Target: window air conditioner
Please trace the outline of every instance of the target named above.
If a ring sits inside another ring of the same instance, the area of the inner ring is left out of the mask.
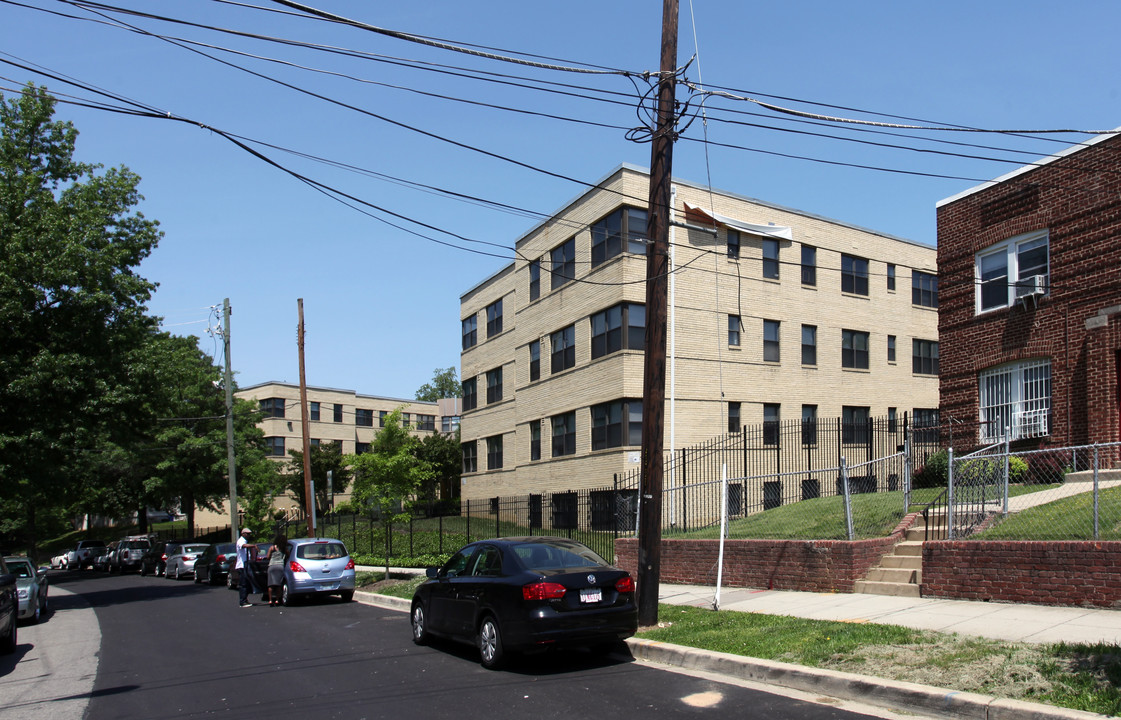
[[[1016,298],[1045,295],[1047,288],[1047,275],[1035,275],[1019,280],[1016,285]]]

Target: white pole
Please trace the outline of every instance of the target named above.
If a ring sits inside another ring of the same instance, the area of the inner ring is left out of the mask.
[[[713,603],[713,609],[719,611],[720,605],[725,539],[727,531],[727,494],[728,488],[727,467],[726,463],[722,465],[722,492],[721,511],[720,538],[718,554],[718,561],[716,591]]]

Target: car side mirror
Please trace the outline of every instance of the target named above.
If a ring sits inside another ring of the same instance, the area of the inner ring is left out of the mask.
[[[438,577],[439,571],[439,567],[427,567],[425,571],[426,577],[431,579]]]

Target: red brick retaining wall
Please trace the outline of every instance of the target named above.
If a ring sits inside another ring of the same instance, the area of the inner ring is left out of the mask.
[[[906,528],[914,522],[914,516],[907,516],[890,537],[857,541],[807,540],[725,540],[723,582],[727,586],[822,592],[853,592],[855,582],[863,577],[901,539]],[[669,584],[716,585],[719,544],[717,540],[664,539],[662,543],[659,581]],[[637,576],[637,538],[617,539],[615,547],[617,564]]]
[[[928,597],[1076,606],[1121,607],[1121,541],[1065,541],[1053,542],[1033,541],[934,541],[925,543],[923,552],[922,595]]]

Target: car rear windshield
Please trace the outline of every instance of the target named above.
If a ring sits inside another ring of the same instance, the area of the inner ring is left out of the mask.
[[[183,547],[182,550],[183,554],[190,553],[200,553],[204,551],[208,546],[204,544],[197,544],[193,545],[188,545]]]
[[[347,551],[344,545],[340,542],[319,542],[315,543],[302,544],[297,547],[296,556],[301,559],[316,560],[325,560],[341,558],[347,556]]]
[[[147,541],[129,541],[123,546],[130,549],[142,549],[146,550],[150,548],[150,543]]]
[[[515,545],[512,550],[528,570],[551,570],[573,568],[580,568],[609,565],[600,556],[590,549],[580,546],[558,546],[535,542]]]

